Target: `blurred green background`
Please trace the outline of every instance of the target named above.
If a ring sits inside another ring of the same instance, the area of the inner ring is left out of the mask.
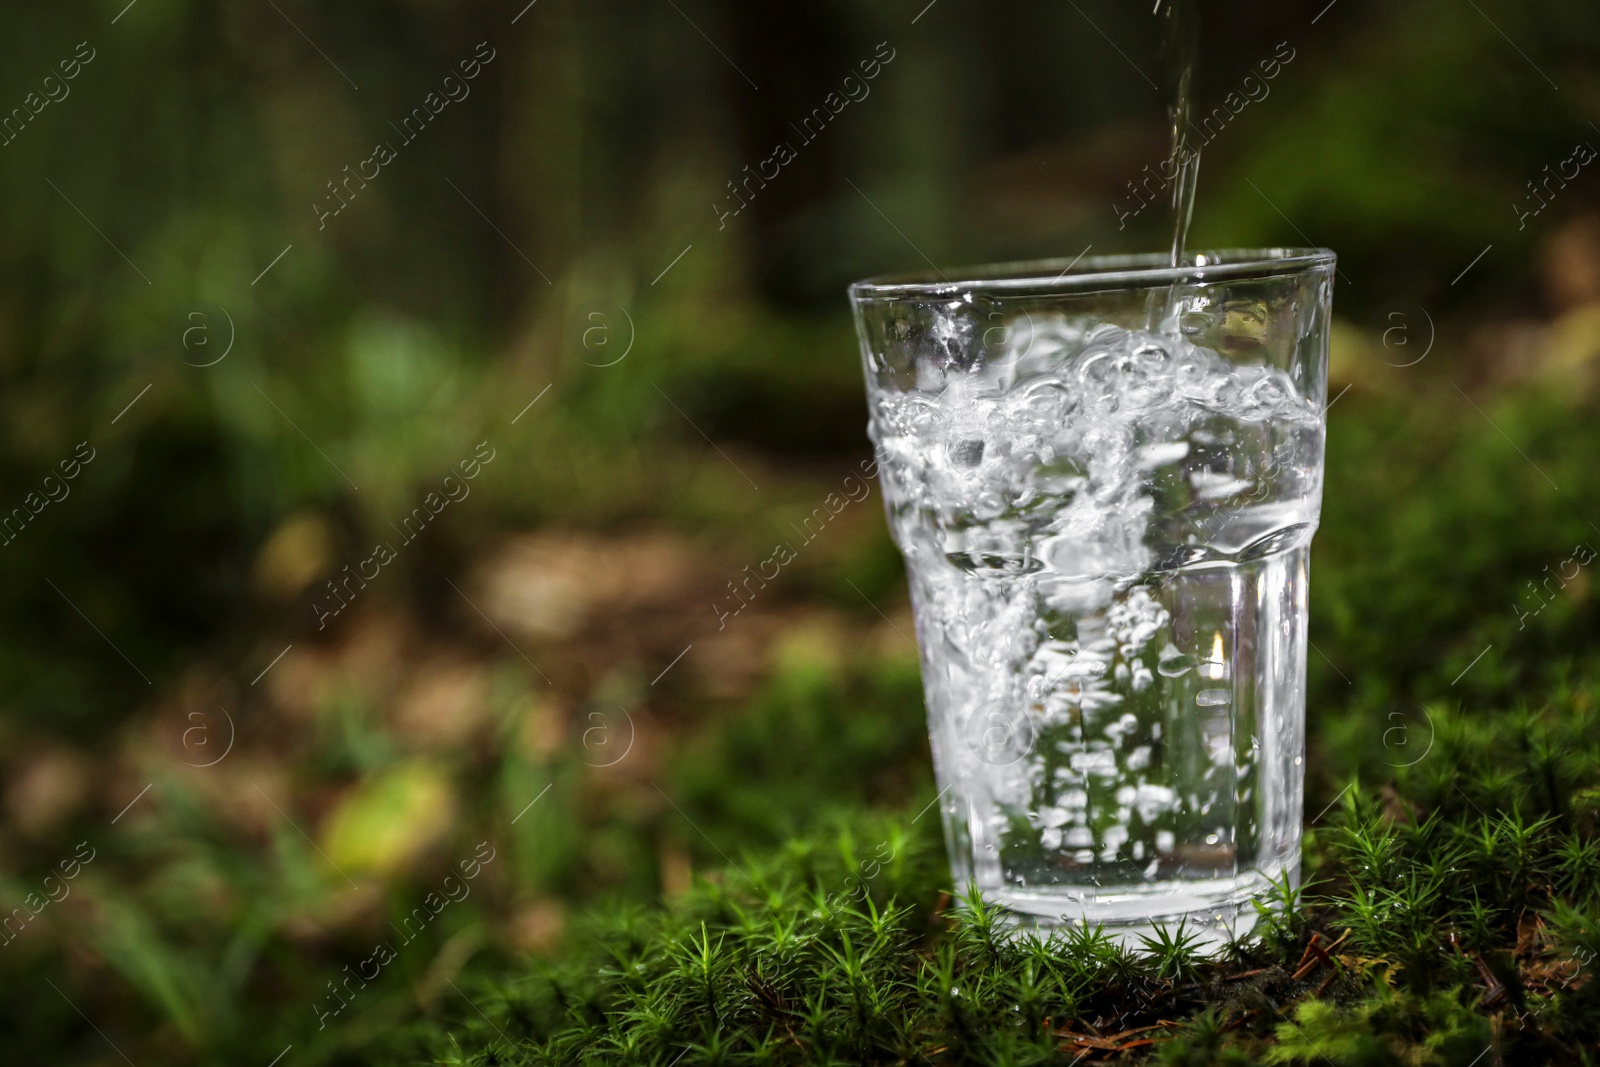
[[[0,37],[0,490],[13,521],[0,536],[0,907],[11,909],[0,963],[0,1039],[14,1063],[263,1063],[366,1062],[396,1024],[468,1012],[454,981],[560,955],[594,905],[680,894],[697,871],[862,808],[919,809],[933,794],[905,586],[876,498],[850,504],[740,616],[719,628],[714,605],[870,456],[846,283],[880,271],[1163,248],[1171,222],[1157,204],[1122,227],[1131,183],[1165,156],[1156,24],[1143,4],[948,1],[761,6],[709,0],[105,2],[10,7]],[[1424,699],[1512,701],[1591,658],[1597,614],[1585,572],[1531,618],[1528,588],[1600,533],[1595,387],[1600,341],[1600,162],[1572,168],[1580,143],[1600,148],[1600,11],[1584,0],[1205,3],[1199,111],[1228,110],[1203,163],[1193,246],[1325,245],[1341,255],[1327,508],[1313,583],[1313,796],[1332,797],[1338,774],[1383,767]],[[312,1006],[483,842],[495,859],[335,1021]],[[776,177],[734,190],[782,141],[795,151]],[[829,122],[810,138],[795,129],[820,107]]]

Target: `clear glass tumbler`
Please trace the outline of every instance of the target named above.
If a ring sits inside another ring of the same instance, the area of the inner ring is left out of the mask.
[[[958,888],[973,884],[1021,925],[1090,923],[1123,937],[1182,920],[1207,943],[1246,933],[1273,882],[1298,884],[1302,827],[1308,550],[1320,513],[1333,255],[1324,249],[1196,253],[1175,269],[1164,255],[1002,265],[945,277],[878,278],[851,286],[889,526],[908,567],[946,839]]]

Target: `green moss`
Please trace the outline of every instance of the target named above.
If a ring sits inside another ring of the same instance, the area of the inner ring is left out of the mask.
[[[598,918],[586,948],[552,971],[481,983],[471,995],[484,1017],[465,1012],[452,1026],[418,1029],[410,1055],[444,1063],[996,1063],[1070,1063],[1081,1055],[1199,1063],[1469,1064],[1492,1047],[1501,1062],[1575,1062],[1600,1042],[1600,990],[1586,972],[1600,944],[1600,828],[1592,811],[1574,812],[1571,795],[1596,787],[1600,723],[1591,686],[1573,690],[1539,714],[1441,715],[1432,762],[1451,771],[1449,787],[1420,763],[1377,790],[1354,782],[1319,834],[1318,884],[1265,909],[1261,936],[1207,960],[1182,928],[1160,931],[1136,952],[1119,947],[1097,930],[1076,928],[1052,937],[1009,937],[998,913],[974,896],[953,904],[933,819],[864,817],[739,860],[663,910]]]

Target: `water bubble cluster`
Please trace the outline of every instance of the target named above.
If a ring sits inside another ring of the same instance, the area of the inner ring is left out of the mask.
[[[1320,408],[1281,368],[1235,361],[1179,337],[1109,326],[1088,329],[1032,317],[1027,328],[993,336],[1025,338],[1026,348],[920,364],[916,390],[874,392],[871,424],[894,538],[907,557],[927,660],[925,675],[940,775],[955,779],[980,883],[992,888],[1140,883],[1184,869],[1230,870],[1251,793],[1260,744],[1236,733],[1236,716],[1274,698],[1251,670],[1236,678],[1229,662],[1237,626],[1268,625],[1289,590],[1285,554],[1302,547],[1316,521],[1323,433]],[[1269,560],[1259,595],[1227,575]],[[1292,662],[1292,649],[1275,645],[1261,651],[1273,665]],[[959,328],[935,333],[942,345],[959,344]],[[1196,605],[1218,620],[1199,625]]]
[[[945,379],[939,392],[884,393],[877,398],[871,429],[886,462],[889,500],[898,541],[907,553],[942,553],[967,570],[1012,574],[1036,569],[1085,576],[1135,573],[1153,562],[1148,535],[1153,521],[1176,511],[1215,512],[1251,493],[1287,500],[1315,495],[1315,452],[1320,450],[1320,414],[1281,369],[1234,362],[1178,338],[1106,326],[1079,339],[1076,351],[1061,358],[1067,339],[1034,327],[1028,355],[990,374],[982,367]]]

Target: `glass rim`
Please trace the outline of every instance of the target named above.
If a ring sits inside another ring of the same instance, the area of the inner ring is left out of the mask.
[[[1173,268],[1169,253],[1147,253],[1016,261],[963,268],[949,276],[941,272],[915,272],[881,275],[852,283],[848,290],[853,301],[881,297],[912,298],[920,296],[939,298],[970,290],[1013,292],[1033,290],[1068,293],[1110,288],[1135,289],[1194,282],[1291,276],[1319,267],[1334,267],[1337,255],[1328,248],[1212,249],[1190,253],[1183,264]]]

